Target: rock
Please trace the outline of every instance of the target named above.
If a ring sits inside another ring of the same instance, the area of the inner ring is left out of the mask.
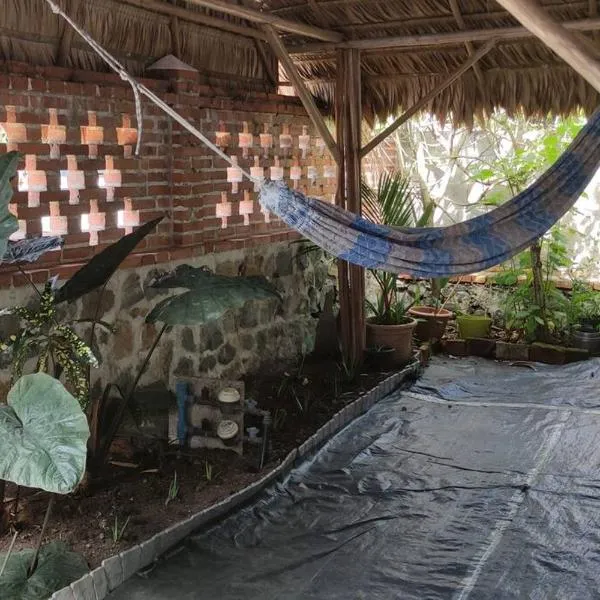
[[[188,327],[183,329],[181,336],[181,343],[184,349],[189,352],[192,353],[196,351],[196,345],[194,339],[194,333],[192,329]]]
[[[240,344],[243,350],[249,351],[253,349],[255,344],[255,340],[254,336],[247,334],[243,334],[245,335],[240,336]]]
[[[567,364],[581,361],[590,359],[590,353],[588,350],[577,348],[565,348],[565,360]]]
[[[130,308],[145,298],[145,296],[141,280],[138,274],[132,271],[126,278],[121,288],[120,294],[121,298],[121,309],[126,309]]]
[[[218,354],[218,362],[223,365],[228,365],[233,361],[236,356],[236,350],[231,344],[227,343],[227,344],[223,346],[220,350]]]
[[[224,336],[216,321],[205,325],[201,331],[199,345],[203,347],[201,351],[214,351],[221,347],[224,342]]]
[[[276,265],[275,267],[277,276],[282,277],[289,276],[293,274],[293,257],[290,251],[283,251],[278,253],[276,259]]]
[[[214,355],[205,355],[200,361],[198,371],[199,369],[199,373],[205,374],[213,370],[217,366],[217,361]]]
[[[233,277],[238,276],[239,272],[240,264],[237,262],[229,260],[216,265],[215,274],[220,275]]]
[[[250,301],[246,303],[244,307],[240,312],[239,317],[239,324],[240,328],[245,329],[253,329],[258,325],[259,303]]]
[[[116,325],[117,331],[114,337],[113,344],[113,358],[120,360],[130,356],[133,354],[134,346],[134,339],[132,327],[130,321],[118,321]]]
[[[195,375],[193,362],[190,358],[184,357],[179,360],[179,362],[174,373],[180,376],[191,376]]]
[[[155,340],[158,333],[156,325],[152,324],[144,323],[141,330],[141,341],[143,350],[149,350]]]
[[[226,312],[223,316],[220,321],[222,326],[223,331],[225,334],[229,334],[233,333],[237,331],[236,312],[232,310]]]

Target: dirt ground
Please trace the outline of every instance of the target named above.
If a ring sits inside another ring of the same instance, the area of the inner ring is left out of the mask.
[[[284,373],[262,375],[246,381],[247,398],[257,398],[259,408],[270,410],[274,421],[268,460],[262,471],[258,472],[259,448],[252,447],[241,457],[231,451],[181,451],[177,448],[155,444],[144,452],[124,457],[115,454],[103,475],[80,489],[74,494],[56,499],[45,542],[61,540],[85,557],[90,567],[95,568],[104,559],[135,545],[167,527],[225,498],[259,478],[284,458],[289,451],[303,442],[345,405],[376,385],[386,374],[374,372],[348,373],[334,361],[315,361],[287,369]],[[15,550],[34,546],[39,534],[48,500],[48,494],[31,490],[19,490],[18,513],[14,512],[17,490],[9,486],[7,496],[12,513],[11,531],[0,537],[0,553],[7,550],[15,530],[19,531]]]

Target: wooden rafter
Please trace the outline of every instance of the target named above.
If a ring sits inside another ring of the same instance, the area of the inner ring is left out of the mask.
[[[181,48],[181,37],[179,23],[179,18],[176,16],[172,16],[170,22],[171,45],[172,47],[171,51],[174,56],[179,59],[183,58],[182,57]]]
[[[591,56],[584,43],[575,35],[550,17],[535,0],[496,0],[528,29],[566,62],[598,91],[600,91],[600,64]]]
[[[449,0],[451,10],[460,29],[463,31],[467,29],[466,24],[463,17],[457,0]],[[478,64],[474,64],[472,67],[478,82],[479,88],[483,98],[487,98],[487,92],[484,79],[483,74]],[[475,53],[475,49],[473,43],[468,40],[465,44],[469,57]]]
[[[318,109],[312,96],[288,53],[282,41],[272,26],[266,24],[263,29],[268,39],[272,49],[285,70],[289,79],[292,83],[308,114],[338,165],[340,161],[339,150],[329,130],[321,113]]]
[[[361,156],[364,157],[396,130],[424,107],[432,100],[477,63],[481,58],[491,51],[495,44],[495,40],[491,40],[468,58],[463,64],[438,86],[427,94],[410,108],[383,131],[372,139],[361,151]]]
[[[291,54],[332,53],[337,48],[355,48],[363,50],[401,48],[407,49],[461,45],[467,42],[484,42],[492,38],[498,41],[507,41],[535,37],[531,31],[524,27],[506,27],[470,30],[448,33],[417,35],[408,35],[379,38],[350,40],[336,44],[323,44],[315,43],[300,45],[288,48]],[[600,18],[593,18],[567,22],[562,24],[562,28],[573,31],[600,31]]]
[[[343,35],[339,33],[298,22],[285,19],[276,16],[270,13],[263,12],[243,6],[236,5],[220,0],[187,0],[188,3],[206,8],[248,20],[249,21],[274,27],[276,29],[308,37],[330,42],[339,42],[343,40]]]
[[[161,14],[166,16],[175,17],[182,21],[188,22],[225,31],[246,37],[263,40],[266,40],[266,36],[262,32],[250,27],[235,24],[220,18],[213,17],[183,8],[178,7],[161,0],[121,0],[126,4],[131,5],[149,12]]]

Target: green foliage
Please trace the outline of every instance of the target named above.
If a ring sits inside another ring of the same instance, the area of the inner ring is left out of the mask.
[[[167,506],[179,496],[179,488],[177,476],[177,472],[175,470],[173,478],[170,484],[166,500],[165,501],[165,507]]]
[[[89,570],[85,559],[81,556],[68,550],[62,542],[52,542],[41,549],[37,566],[33,573],[29,576],[29,570],[35,550],[25,550],[11,555],[8,561],[6,570],[0,580],[0,599],[5,600],[45,600],[51,597],[53,593],[65,587],[82,577]],[[4,556],[0,554],[0,564],[4,563]]]
[[[41,489],[52,493],[65,494],[72,492],[82,480],[85,470],[89,430],[86,417],[76,400],[59,381],[43,373],[37,373],[20,378],[8,393],[6,405],[0,405],[0,478],[22,486]]]
[[[278,292],[264,277],[232,277],[216,275],[204,268],[194,268],[188,265],[181,265],[172,273],[158,280],[153,286],[160,288],[185,288],[189,291],[177,296],[167,298],[156,305],[146,318],[149,323],[161,322],[167,325],[198,325],[220,318],[228,310],[241,307],[250,300],[281,298]]]
[[[568,315],[569,325],[594,329],[600,328],[600,292],[594,291],[588,283],[575,280],[573,285]]]
[[[119,266],[142,240],[158,226],[164,217],[159,217],[141,226],[131,233],[123,237],[117,242],[109,246],[97,254],[68,280],[58,291],[55,298],[55,303],[72,302],[96,289],[105,286]]]
[[[376,191],[363,184],[361,191],[365,214],[374,220],[388,226],[395,227],[418,227],[426,225],[430,222],[434,207],[431,203],[427,205],[419,216],[417,211],[415,197],[410,178],[399,170],[390,174],[384,172],[380,177]],[[379,287],[379,293],[376,302],[366,301],[367,310],[373,315],[373,323],[386,325],[403,324],[410,320],[405,314],[412,304],[404,294],[400,294],[397,288],[397,275],[379,270],[370,270]]]
[[[204,472],[205,478],[208,483],[212,483],[216,478],[217,475],[214,468],[214,465],[207,461],[205,461],[204,464]]]
[[[36,310],[21,306],[3,310],[0,314],[11,314],[20,318],[21,324],[19,332],[3,342],[1,348],[12,354],[12,381],[19,379],[23,374],[27,360],[33,357],[37,357],[36,372],[52,373],[58,378],[64,373],[66,380],[71,387],[83,408],[86,408],[89,401],[89,390],[88,367],[98,367],[98,362],[91,349],[75,332],[69,325],[60,322],[50,281],[40,295],[40,301]]]
[[[114,544],[118,544],[122,541],[131,518],[128,516],[124,523],[120,524],[119,522],[118,515],[116,515],[114,523],[111,528],[111,537]]]
[[[12,199],[13,191],[11,180],[15,175],[20,158],[20,155],[16,152],[11,152],[0,156],[0,262],[7,250],[9,237],[18,230],[18,222],[15,216],[9,210],[10,199]]]
[[[560,269],[567,267],[571,264],[564,234],[561,227],[555,226],[541,241],[540,251],[542,260],[540,277],[538,283],[533,266],[531,251],[521,253],[509,263],[505,264],[503,269],[495,278],[495,284],[516,288],[506,296],[503,306],[506,330],[519,339],[533,341],[542,335],[547,338],[560,338],[570,320],[570,312],[569,301],[563,293],[557,289],[553,278],[558,274]],[[535,285],[539,285],[540,294],[536,294]]]

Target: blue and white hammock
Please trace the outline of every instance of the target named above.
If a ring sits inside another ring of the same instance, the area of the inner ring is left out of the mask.
[[[598,110],[564,153],[533,185],[503,205],[485,214],[452,226],[420,228],[395,228],[376,224],[341,208],[313,198],[308,198],[281,183],[271,182],[263,184],[260,195],[260,201],[263,207],[275,213],[288,225],[334,256],[360,266],[421,277],[440,277],[478,272],[501,263],[530,245],[545,233],[571,208],[590,182],[600,164],[600,110]]]
[[[559,160],[529,188],[505,204],[486,214],[453,226],[424,228],[395,228],[378,225],[343,209],[293,191],[281,182],[258,181],[244,170],[239,170],[260,188],[259,200],[263,208],[276,214],[288,225],[334,256],[360,266],[421,277],[439,277],[477,272],[501,263],[528,246],[551,228],[574,204],[591,180],[600,164],[600,109],[593,116]],[[170,107],[145,86],[134,79],[119,62],[78,25],[52,0],[45,0],[51,9],[65,19],[92,48],[133,88],[139,131],[137,153],[141,139],[141,95],[146,97],[227,162],[233,165],[231,159],[194,126]]]

